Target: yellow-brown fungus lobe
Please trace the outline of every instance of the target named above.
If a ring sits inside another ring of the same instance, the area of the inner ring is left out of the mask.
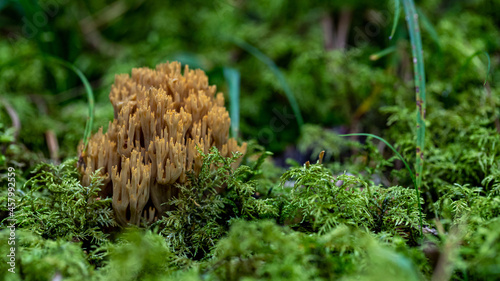
[[[110,94],[110,100],[114,108],[115,119],[109,123],[108,132],[103,133],[102,128],[90,138],[83,160],[84,165],[79,165],[82,175],[82,185],[90,185],[90,176],[98,169],[105,178],[105,184],[100,196],[112,196],[114,209],[117,220],[121,225],[132,224],[139,225],[142,219],[150,222],[172,207],[163,204],[180,192],[174,185],[187,182],[186,172],[190,170],[199,173],[202,163],[201,156],[196,147],[207,153],[214,145],[224,157],[229,157],[236,151],[246,153],[246,142],[239,147],[235,139],[229,138],[230,118],[224,106],[223,93],[216,93],[216,87],[208,85],[208,78],[202,70],[190,70],[187,65],[181,74],[181,63],[175,62],[157,65],[155,69],[145,68],[136,68],[132,70],[132,75],[124,74],[116,76]],[[79,148],[80,154],[84,148],[82,143]]]

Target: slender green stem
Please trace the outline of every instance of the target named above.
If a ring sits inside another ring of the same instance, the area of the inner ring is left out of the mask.
[[[467,58],[465,62],[460,68],[458,73],[455,77],[454,83],[453,83],[455,87],[457,86],[461,79],[463,74],[474,57],[484,54],[488,60],[488,64],[486,76],[483,85],[486,85],[491,69],[491,62],[490,55],[485,51],[478,51],[467,57]]]
[[[384,139],[378,136],[372,134],[364,133],[355,133],[351,134],[347,134],[339,135],[343,137],[352,136],[363,136],[372,137],[377,139],[381,141],[387,145],[398,157],[404,164],[407,169],[414,184],[416,187],[416,183],[414,175],[408,163],[400,153],[389,143]]]
[[[430,21],[422,10],[418,8],[416,8],[422,27],[423,30],[427,32],[430,37],[435,43],[438,48],[438,51],[441,52],[441,45],[438,33],[437,32]]]
[[[392,28],[391,33],[389,38],[391,41],[395,33],[397,27],[398,19],[399,21],[400,9],[400,0],[394,0],[395,10],[394,18],[393,23],[393,24]]]
[[[85,129],[84,134],[84,151],[86,150],[87,144],[90,137],[91,131],[93,126],[94,116],[94,106],[95,102],[92,88],[88,80],[81,70],[80,70],[72,64],[62,59],[52,56],[45,54],[39,55],[35,54],[32,54],[16,58],[1,65],[0,68],[3,68],[12,65],[16,65],[21,61],[25,61],[31,59],[34,57],[40,58],[41,60],[51,62],[60,65],[69,69],[75,73],[79,78],[82,82],[85,88],[87,94],[88,102],[88,113],[89,115],[87,120]]]
[[[292,108],[293,112],[298,124],[299,128],[303,128],[302,127],[304,123],[300,110],[299,106],[292,91],[283,74],[272,60],[255,47],[243,41],[231,40],[240,47],[248,52],[267,65],[272,71],[277,78],[283,89],[287,97]]]
[[[239,110],[240,102],[239,103],[240,95],[240,72],[236,69],[224,67],[223,72],[226,80],[229,86],[230,108],[229,107],[231,122],[231,132],[233,137],[237,139],[239,131],[240,108]]]
[[[418,20],[418,14],[415,8],[414,1],[412,0],[403,0],[406,19],[411,42],[414,70],[415,90],[416,94],[417,116],[417,132],[416,155],[416,189],[418,193],[422,183],[424,156],[425,140],[425,132],[426,96],[425,71],[424,67],[423,52],[421,36]]]
[[[396,51],[396,46],[392,46],[371,55],[370,56],[370,60],[375,61],[383,57]]]
[[[87,94],[88,102],[88,112],[89,116],[88,116],[84,133],[84,151],[86,150],[88,141],[90,137],[94,119],[94,104],[95,104],[93,91],[91,86],[89,82],[81,70],[80,70],[72,64],[59,58],[51,56],[43,56],[43,59],[63,66],[73,71],[80,79],[84,85]]]

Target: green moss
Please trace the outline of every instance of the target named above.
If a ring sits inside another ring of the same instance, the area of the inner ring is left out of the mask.
[[[111,199],[99,198],[98,195],[103,179],[96,175],[92,178],[90,186],[86,187],[81,185],[78,172],[76,168],[76,157],[56,166],[49,164],[39,164],[34,171],[35,175],[26,182],[24,189],[26,193],[18,199],[14,218],[17,226],[48,239],[56,239],[60,238],[69,241],[83,241],[88,248],[92,244],[98,244],[108,240],[108,235],[104,233],[103,229],[116,226],[111,207]],[[5,220],[1,224],[6,225]]]
[[[2,255],[1,271],[0,276],[4,280],[52,280],[59,277],[65,280],[90,280],[94,271],[81,247],[81,243],[70,242],[62,239],[53,240],[49,239],[45,239],[24,229],[17,229],[15,234],[16,236],[16,242],[15,246],[16,250],[15,273],[7,271],[10,267],[7,263],[6,255]],[[9,235],[9,229],[0,231],[1,240],[6,242]],[[2,253],[9,253],[10,246],[3,242],[1,246]]]
[[[384,145],[365,138],[341,139],[337,133],[360,132],[379,135],[395,146],[409,163],[415,163],[415,113],[409,39],[401,17],[392,41],[388,41],[392,16],[388,1],[350,1],[352,13],[346,49],[325,49],[327,34],[322,26],[329,15],[336,30],[340,16],[346,11],[342,1],[199,1],[184,3],[177,1],[118,1],[113,7],[100,0],[67,2],[28,40],[22,36],[23,26],[37,13],[46,14],[45,3],[5,1],[0,6],[2,24],[0,90],[0,184],[7,184],[7,167],[16,168],[17,273],[9,276],[5,260],[9,244],[1,243],[1,280],[90,280],[430,280],[437,260],[427,258],[429,248],[442,257],[449,255],[448,272],[452,280],[499,280],[500,152],[499,137],[500,93],[495,84],[499,79],[498,65],[499,31],[499,0],[451,1],[424,0],[417,3],[430,21],[422,25],[423,53],[427,69],[426,149],[421,198],[416,198],[412,181],[399,159]],[[62,67],[47,64],[40,56],[57,56],[84,71],[96,94],[96,129],[113,118],[107,95],[115,75],[134,67],[174,60],[203,68],[222,92],[228,93],[222,70],[228,66],[241,72],[241,137],[255,139],[239,169],[230,169],[235,158],[224,159],[214,150],[204,156],[204,168],[198,177],[191,174],[189,184],[179,186],[183,194],[169,202],[177,208],[146,229],[125,230],[114,227],[110,198],[96,198],[101,180],[95,176],[90,187],[81,187],[75,167],[76,145],[82,139],[88,106],[78,76]],[[306,124],[299,131],[283,88],[270,69],[233,41],[242,40],[261,50],[275,63],[292,90]],[[51,164],[71,157],[60,165],[45,164],[50,154],[46,133],[53,131],[59,144],[59,159],[50,159]],[[2,229],[8,225],[7,191],[3,188],[0,192],[0,217]],[[9,105],[19,117],[21,125],[17,141],[12,118],[6,110]],[[417,200],[421,201],[425,218],[423,239],[419,231]],[[482,56],[469,57],[476,52],[489,52],[493,71],[487,75],[487,60]],[[301,165],[307,160],[315,162],[321,150],[327,150],[322,164]],[[389,48],[394,51],[372,62],[370,55]],[[272,164],[282,163],[293,154],[291,169]],[[376,36],[366,36],[368,28],[380,28]],[[2,242],[10,235],[8,229],[0,231]],[[96,33],[83,30],[96,24]]]

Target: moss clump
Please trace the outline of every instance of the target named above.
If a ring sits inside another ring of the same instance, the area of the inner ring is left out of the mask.
[[[83,280],[90,280],[94,275],[94,268],[90,263],[88,257],[88,252],[83,250],[81,242],[68,241],[65,237],[56,240],[46,239],[38,235],[31,233],[26,229],[18,229],[16,232],[16,262],[14,273],[7,271],[11,267],[7,264],[7,260],[3,257],[0,267],[0,279],[12,281],[23,280],[29,281],[42,280],[52,280],[55,278],[61,278],[72,281]],[[10,234],[8,229],[0,231],[0,239],[6,242]],[[6,243],[1,243],[0,250],[4,253],[10,253],[10,246]]]
[[[26,194],[19,199],[14,218],[17,226],[45,238],[60,238],[75,241],[82,241],[87,249],[93,244],[100,244],[108,240],[109,235],[105,233],[106,229],[117,225],[115,221],[111,207],[111,199],[98,197],[103,180],[97,173],[91,177],[89,186],[84,186],[80,183],[79,174],[76,168],[76,159],[73,158],[57,166],[49,164],[39,164],[34,171],[35,175],[27,181],[24,187]]]
[[[208,155],[200,151],[203,161],[199,175],[188,173],[189,181],[184,185],[177,185],[181,192],[178,197],[168,201],[175,209],[167,212],[165,216],[152,227],[159,226],[161,230],[160,233],[167,238],[171,247],[180,255],[197,259],[208,258],[212,256],[211,251],[221,237],[227,233],[232,219],[255,219],[278,216],[278,211],[275,199],[263,199],[259,200],[254,197],[256,193],[255,182],[247,180],[249,175],[254,171],[247,166],[242,166],[235,170],[232,169],[233,163],[242,156],[238,153],[229,158],[224,157],[213,147]],[[222,194],[218,190],[225,186],[225,190]]]
[[[499,237],[497,227],[498,192],[494,189],[484,195],[465,186],[456,186],[434,206],[444,217],[443,226],[428,220],[425,240],[421,240],[418,226],[417,199],[413,190],[397,186],[388,188],[375,185],[360,177],[343,174],[336,176],[323,164],[308,164],[290,169],[282,175],[281,187],[276,186],[263,193],[259,192],[257,186],[268,181],[262,171],[267,153],[262,153],[260,157],[249,156],[250,161],[234,170],[232,165],[240,155],[226,158],[214,148],[207,154],[200,151],[203,162],[199,174],[188,173],[189,181],[179,187],[182,195],[168,202],[176,208],[145,230],[132,228],[117,236],[119,229],[105,228],[102,220],[104,213],[112,216],[109,199],[93,201],[81,195],[100,185],[101,178],[95,177],[96,186],[83,187],[79,182],[74,159],[58,166],[42,165],[25,187],[32,190],[24,196],[19,218],[21,230],[18,245],[20,269],[16,276],[28,280],[38,272],[49,279],[59,275],[70,280],[106,280],[113,279],[136,280],[242,280],[307,280],[355,279],[370,280],[384,277],[390,280],[430,278],[434,271],[434,262],[426,257],[427,250],[420,248],[432,242],[440,247],[456,247],[452,259],[457,261],[455,276],[465,273],[479,280],[486,280],[497,273],[496,243]],[[22,234],[26,230],[35,231],[42,235],[28,236]],[[49,256],[67,260],[55,263]],[[226,187],[222,193],[216,190],[222,186]],[[460,224],[462,232],[454,232]],[[428,234],[437,231],[439,236]]]
[[[290,193],[283,210],[283,218],[297,221],[294,225],[302,231],[325,233],[337,226],[342,224],[360,227],[376,232],[388,232],[394,235],[402,235],[413,241],[420,235],[419,226],[420,225],[417,198],[414,191],[398,186],[387,188],[371,185],[367,182],[357,177],[343,174],[336,177],[321,164],[306,164],[302,167],[295,167],[284,173],[281,180],[283,186],[289,186]]]

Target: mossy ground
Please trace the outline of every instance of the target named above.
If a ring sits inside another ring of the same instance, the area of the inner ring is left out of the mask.
[[[8,272],[9,265],[5,262],[0,267],[6,280],[50,280],[59,275],[68,280],[224,280],[311,280],[356,279],[425,280],[442,270],[457,280],[490,280],[498,277],[499,224],[500,202],[498,195],[500,185],[494,180],[488,189],[455,184],[441,190],[440,199],[425,212],[424,233],[420,232],[418,205],[414,190],[400,186],[386,187],[374,184],[370,176],[341,174],[334,175],[327,164],[306,164],[288,169],[278,182],[279,173],[270,173],[265,153],[255,153],[259,158],[247,154],[246,163],[234,171],[229,166],[240,154],[231,159],[223,158],[215,149],[204,157],[204,165],[199,176],[192,175],[188,184],[182,187],[182,196],[171,201],[177,208],[152,225],[122,229],[115,226],[110,199],[95,200],[100,182],[96,176],[89,187],[80,186],[75,157],[57,166],[42,163],[17,194],[20,198],[16,210],[16,274]],[[10,229],[0,231],[1,240],[7,241]],[[10,247],[5,242],[0,249],[7,253]],[[215,190],[219,186],[227,186],[221,194]],[[9,222],[4,220],[3,225],[8,226]],[[3,194],[4,203],[8,194]]]
[[[339,137],[345,133],[370,133],[383,137],[400,152],[412,167],[415,162],[416,110],[409,37],[402,16],[392,40],[388,40],[394,11],[390,1],[353,1],[348,8],[342,1],[237,1],[120,1],[113,3],[93,1],[72,1],[52,8],[46,1],[0,1],[2,71],[0,75],[0,186],[15,182],[16,273],[9,273],[10,233],[9,189],[1,189],[0,280],[131,280],[500,280],[500,92],[497,87],[500,40],[499,0],[454,1],[418,0],[427,78],[426,143],[421,198],[417,198],[411,176],[391,150],[378,140],[364,137]],[[108,99],[109,89],[115,74],[129,72],[132,67],[152,66],[170,59],[204,69],[211,80],[232,101],[223,71],[229,67],[240,73],[239,137],[250,144],[240,168],[231,171],[230,162],[215,151],[205,155],[205,167],[218,166],[215,170],[206,169],[182,188],[182,196],[169,203],[178,207],[152,225],[122,229],[115,225],[110,199],[95,197],[101,184],[97,176],[89,187],[82,187],[75,166],[77,145],[83,136],[88,109],[81,81],[72,71],[47,61],[47,56],[62,59],[81,69],[91,83],[96,97],[93,133],[114,118]],[[299,106],[305,123],[300,129],[282,85],[268,65],[236,42],[246,42],[263,52],[280,70]],[[331,48],[323,25],[330,20],[337,29],[338,19],[351,13],[345,47]],[[30,26],[36,14],[47,15],[47,24]],[[374,55],[382,51],[387,54],[373,61]],[[327,151],[320,163],[316,163],[322,150]],[[227,187],[223,193],[214,191],[221,186]],[[419,215],[423,215],[422,232]]]

